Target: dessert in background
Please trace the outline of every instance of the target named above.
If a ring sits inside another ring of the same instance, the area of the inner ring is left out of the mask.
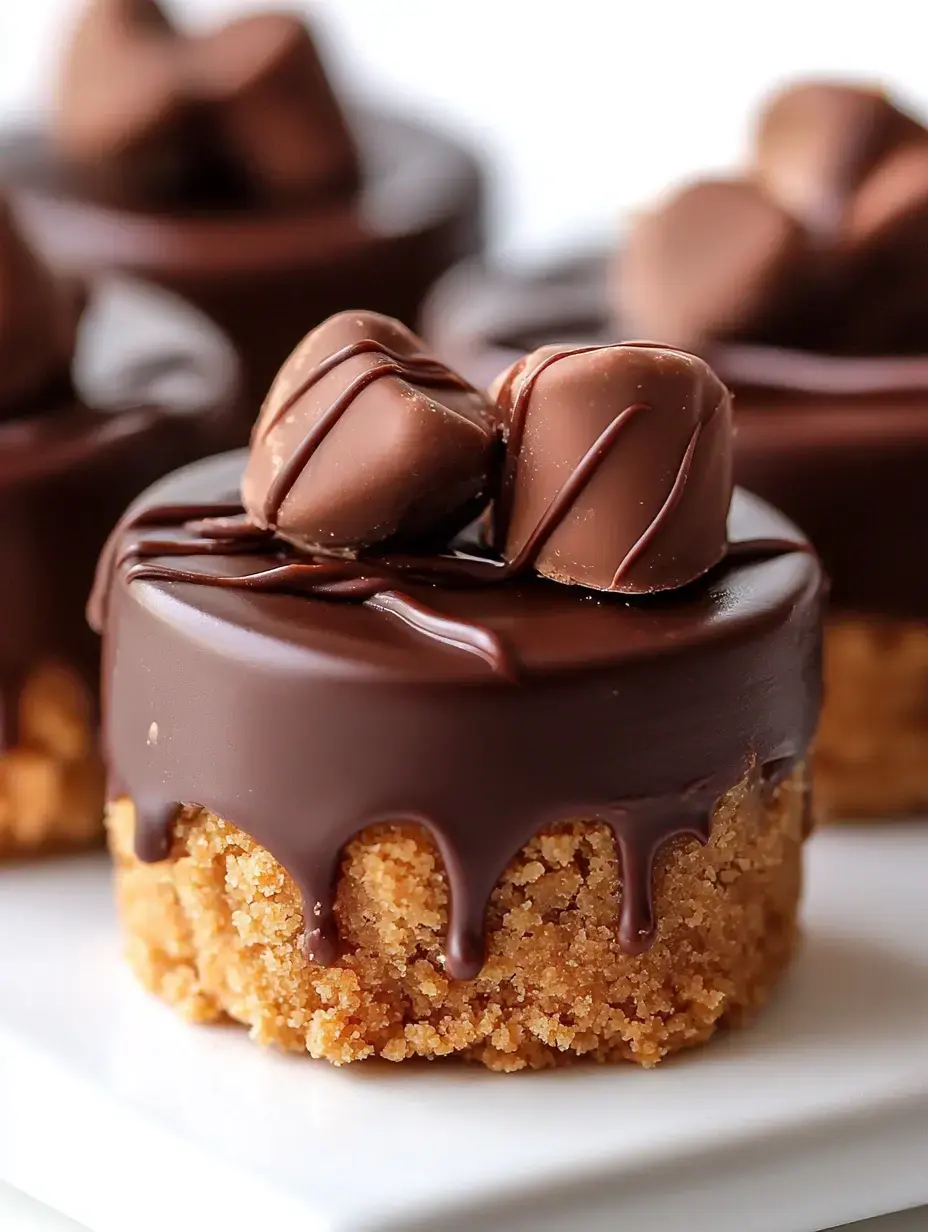
[[[478,249],[481,241],[481,176],[472,156],[434,131],[369,109],[343,108],[329,83],[311,32],[297,15],[263,10],[198,35],[177,29],[157,0],[85,0],[64,57],[55,109],[46,128],[7,132],[0,140],[0,168],[38,240],[61,267],[83,273],[111,269],[130,271],[179,292],[217,320],[241,351],[253,405],[258,405],[275,372],[311,322],[359,300],[412,321],[429,286],[452,262]],[[243,444],[254,410],[238,434]]]
[[[580,1056],[649,1065],[749,1015],[765,998],[794,950],[802,843],[809,826],[807,756],[818,716],[822,577],[818,561],[796,528],[770,506],[732,485],[731,401],[727,390],[701,358],[648,344],[542,350],[520,358],[484,396],[397,322],[367,311],[337,315],[314,330],[283,366],[258,418],[250,450],[198,463],[157,484],[128,510],[101,559],[90,616],[104,637],[108,824],[130,961],[141,982],[191,1019],[243,1022],[256,1040],[333,1061],[460,1056],[502,1071],[559,1064]]]
[[[735,479],[781,508],[812,538],[832,583],[826,634],[826,701],[814,759],[817,800],[827,815],[875,817],[919,812],[928,806],[928,583],[923,493],[928,464],[928,130],[878,90],[822,81],[793,87],[773,97],[759,118],[750,163],[741,176],[695,182],[671,194],[633,222],[617,254],[598,253],[547,271],[521,275],[462,265],[441,283],[426,310],[426,332],[436,349],[480,382],[524,348],[559,338],[599,342],[622,336],[658,337],[705,355],[734,392],[736,416]]]
[[[0,204],[0,582],[4,597],[0,636],[0,857],[80,845],[102,838],[103,780],[96,739],[96,702],[100,653],[82,615],[100,548],[128,500],[165,472],[227,443],[237,394],[235,356],[213,325],[168,293],[129,280],[101,279],[85,285],[55,276],[23,239],[6,204]]]

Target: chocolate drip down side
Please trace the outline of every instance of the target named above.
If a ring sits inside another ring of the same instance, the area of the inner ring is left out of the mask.
[[[484,957],[484,916],[494,887],[509,862],[540,828],[568,820],[600,821],[615,834],[624,884],[617,928],[622,947],[639,953],[654,940],[653,868],[661,848],[675,838],[707,839],[714,804],[747,773],[771,765],[779,778],[804,757],[817,715],[817,616],[820,586],[817,564],[787,523],[771,515],[737,520],[733,559],[662,616],[662,602],[583,601],[583,596],[465,551],[427,558],[281,560],[268,535],[244,524],[215,483],[187,480],[203,503],[166,492],[162,505],[137,512],[139,534],[123,525],[102,565],[94,604],[98,621],[108,589],[106,711],[106,744],[115,789],[130,794],[138,811],[136,850],[142,860],[167,856],[171,824],[184,803],[207,807],[237,825],[273,854],[295,879],[305,904],[308,954],[328,964],[339,955],[334,900],[341,850],[361,829],[381,823],[423,824],[435,837],[450,881],[447,968],[454,979],[476,977]],[[458,684],[429,685],[450,666],[445,648],[465,626],[495,634],[501,622],[509,629],[506,649],[518,662],[520,688],[456,659]],[[743,574],[752,591],[768,575],[793,579],[789,603],[762,601],[749,620],[753,636],[726,639],[714,628],[721,599]],[[344,631],[370,648],[378,664],[379,686],[326,667],[315,641],[337,644]],[[534,661],[539,635],[549,658],[607,636],[621,662],[544,668]],[[428,637],[409,662],[416,678],[395,675],[396,639],[380,623],[384,609]],[[315,598],[323,576],[356,601],[338,606]],[[708,639],[679,671],[682,639]],[[272,635],[284,610],[296,644]],[[706,723],[677,723],[668,714],[706,715]],[[651,657],[666,621],[668,648]],[[633,646],[651,647],[640,663]],[[189,557],[175,570],[173,555]]]

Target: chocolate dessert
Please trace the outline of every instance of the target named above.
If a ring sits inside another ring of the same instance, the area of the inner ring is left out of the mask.
[[[126,503],[159,476],[228,442],[237,394],[237,365],[229,346],[210,323],[167,292],[128,280],[102,279],[86,285],[57,278],[24,241],[7,206],[0,204],[0,506],[4,530],[0,539],[0,578],[5,596],[0,636],[0,857],[81,844],[102,837],[103,781],[96,741],[96,703],[99,649],[86,627],[83,611],[100,548]]]
[[[251,448],[190,466],[158,484],[130,507],[101,558],[89,617],[104,639],[108,825],[131,964],[144,984],[193,1020],[235,1019],[260,1041],[336,1062],[458,1055],[503,1071],[558,1064],[580,1056],[648,1065],[745,1017],[764,1000],[794,949],[802,842],[810,826],[807,757],[819,710],[822,572],[807,542],[779,512],[733,484],[730,393],[700,358],[648,344],[550,348],[519,358],[487,397],[437,358],[400,323],[357,311],[320,325],[285,364],[257,420]]]
[[[476,161],[457,144],[426,128],[371,110],[343,108],[329,84],[311,33],[295,15],[261,11],[202,34],[188,34],[175,27],[156,0],[86,0],[64,58],[55,109],[47,128],[7,132],[0,140],[0,170],[37,239],[60,267],[78,272],[129,271],[178,292],[217,320],[241,352],[253,405],[257,407],[276,371],[310,323],[359,301],[412,322],[428,287],[454,261],[480,248],[483,186]],[[253,413],[238,434],[244,444]]]
[[[923,490],[928,461],[928,131],[878,91],[816,82],[787,90],[770,101],[758,123],[752,166],[744,177],[689,184],[635,221],[618,255],[593,254],[545,271],[521,275],[465,263],[445,278],[426,308],[426,333],[438,350],[478,383],[488,382],[523,350],[557,339],[604,343],[621,336],[658,337],[698,351],[711,362],[735,394],[735,479],[785,511],[812,538],[831,580],[831,608],[825,634],[826,702],[815,758],[817,799],[835,817],[911,814],[928,806],[928,737],[924,701],[928,688],[928,588],[924,581]]]

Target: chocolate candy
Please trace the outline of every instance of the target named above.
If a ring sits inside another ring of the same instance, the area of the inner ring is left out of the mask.
[[[424,343],[396,320],[374,313],[357,311],[335,315],[309,334],[285,363],[266,400],[253,433],[251,451],[242,484],[243,503],[254,523],[311,552],[351,554],[383,544],[407,547],[445,540],[475,516],[487,501],[497,438],[485,397],[426,351]]]
[[[53,113],[53,136],[65,160],[85,170],[109,192],[146,199],[158,197],[175,188],[189,170],[185,134],[192,121],[191,103],[186,94],[176,51],[178,38],[167,16],[155,0],[88,0],[67,46],[60,71],[57,104]]]
[[[500,495],[494,506],[494,535],[498,548],[513,568],[530,560],[538,571],[556,581],[636,595],[680,587],[699,577],[720,561],[726,550],[726,523],[732,492],[732,445],[731,396],[701,358],[650,343],[564,349],[552,345],[535,351],[509,368],[493,387],[506,441],[506,458]]]
[[[813,231],[828,234],[838,230],[852,195],[878,163],[896,146],[926,135],[919,125],[876,89],[826,82],[811,82],[791,87],[774,96],[760,116],[755,137],[755,175],[769,194]]]
[[[269,13],[242,18],[206,34],[188,37],[176,30],[155,0],[88,0],[63,62],[53,131],[63,156],[104,188],[108,194],[146,202],[164,199],[308,198],[350,191],[359,181],[358,155],[349,128],[327,79],[309,30],[297,16]]]
[[[75,288],[56,278],[19,233],[8,205],[0,200],[0,416],[8,417],[34,411],[31,398],[58,380],[66,378],[75,347],[79,312],[78,297]]]
[[[230,160],[269,197],[306,199],[321,191],[332,192],[355,188],[359,179],[358,158],[354,142],[307,27],[295,14],[265,13],[242,17],[192,45],[193,77],[200,95],[213,109],[217,131]]]
[[[708,339],[755,336],[775,327],[776,319],[798,294],[807,266],[808,244],[801,226],[756,186],[740,180],[705,180],[685,187],[652,212],[641,217],[631,229],[622,257],[619,285],[619,314],[626,327],[643,336],[659,338],[677,346],[699,349]]]

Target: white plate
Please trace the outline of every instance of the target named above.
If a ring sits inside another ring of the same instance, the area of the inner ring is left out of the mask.
[[[121,964],[103,856],[0,871],[0,1177],[98,1232],[163,1232],[164,1228],[298,1229],[302,1232],[385,1232],[389,1229],[590,1232],[627,1226],[641,1232],[710,1228],[715,1232],[809,1232],[928,1201],[928,825],[913,824],[826,832],[812,840],[804,949],[779,994],[757,1024],[646,1073],[628,1065],[500,1076],[467,1066],[367,1063],[338,1071],[323,1063],[262,1052],[236,1028],[191,1028],[136,988]]]

